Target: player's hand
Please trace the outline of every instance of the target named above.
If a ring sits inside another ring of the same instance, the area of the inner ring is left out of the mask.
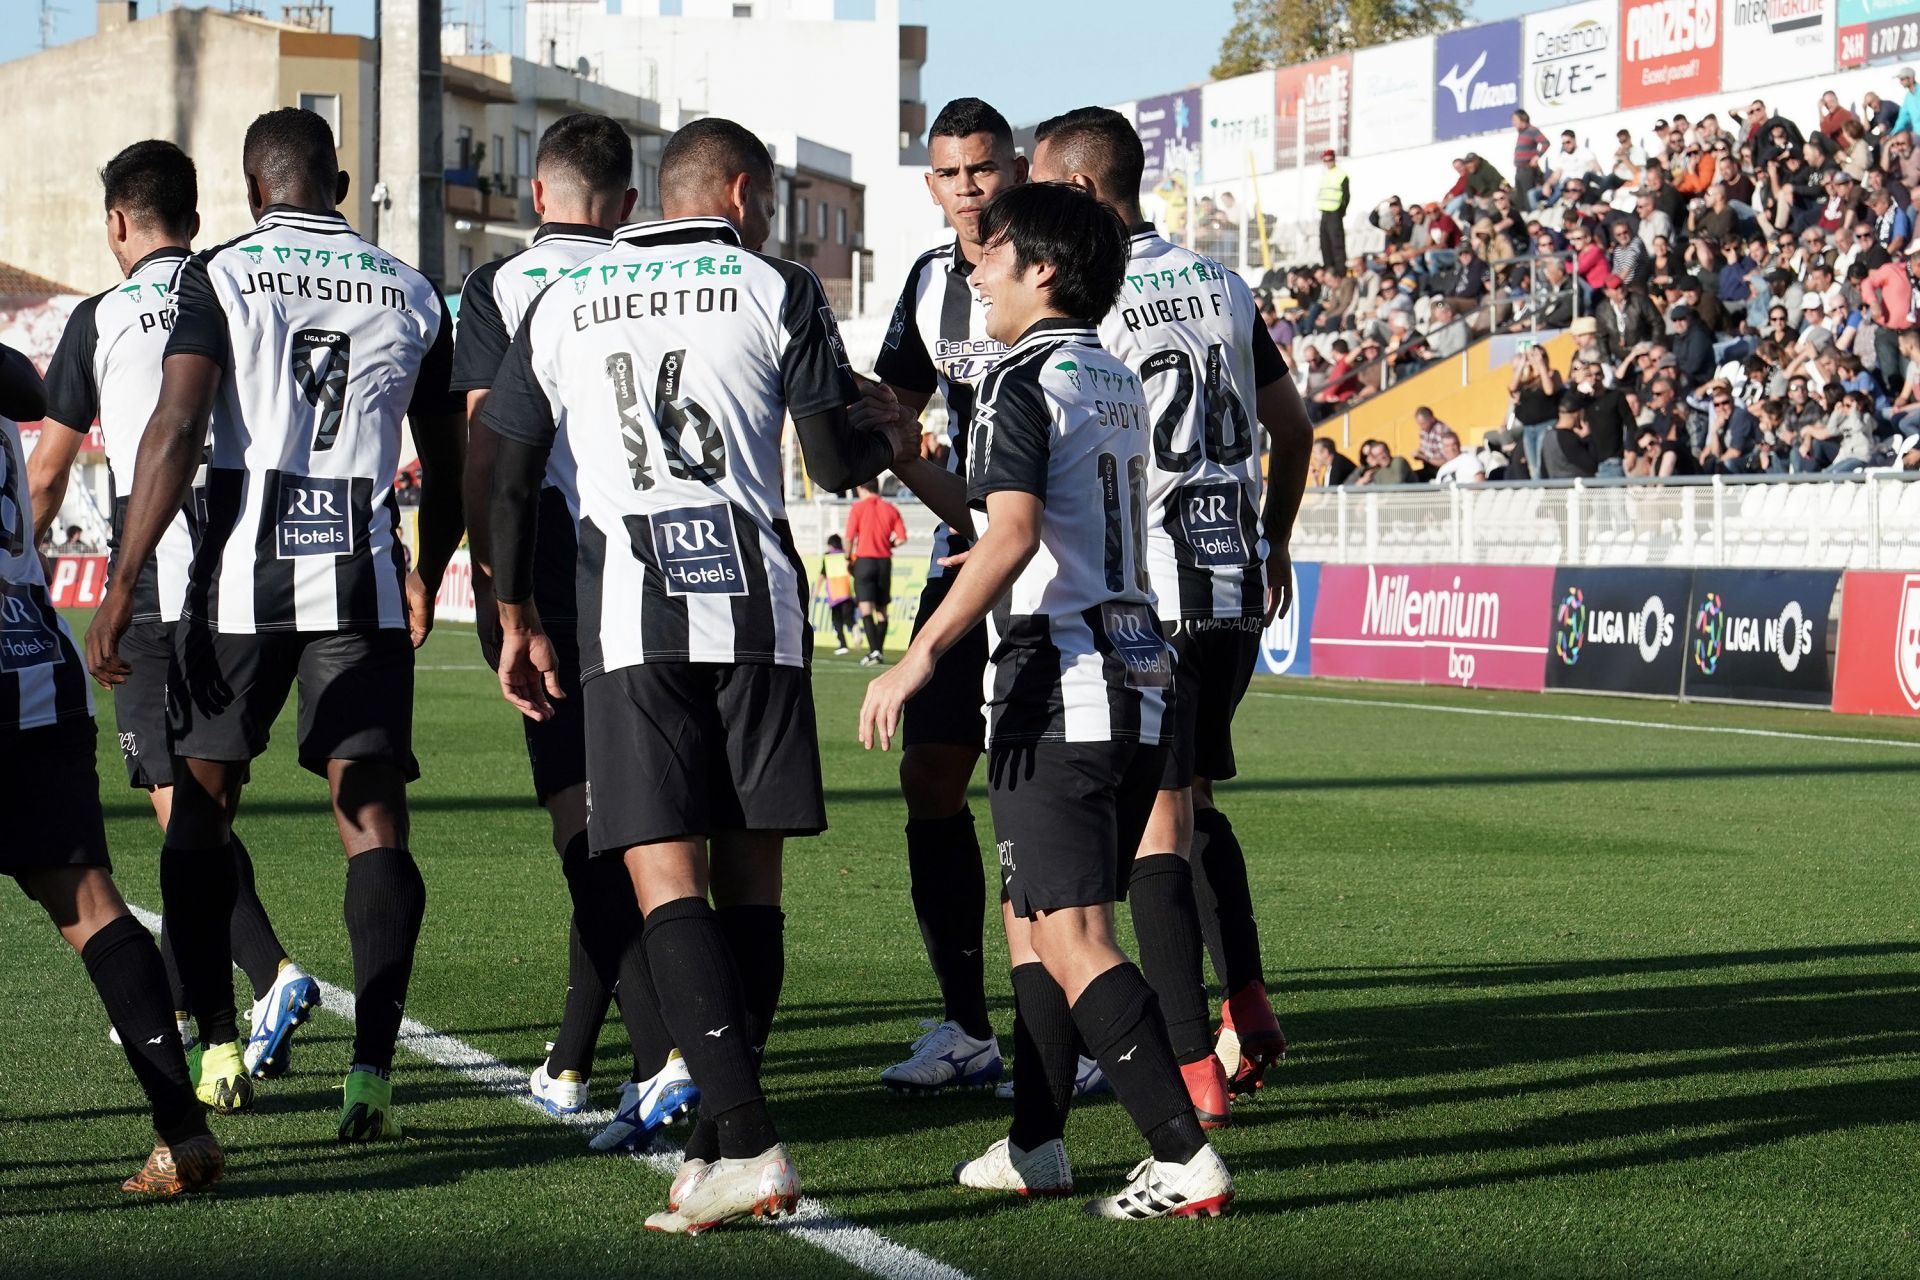
[[[405,602],[408,631],[414,648],[418,650],[424,643],[433,627],[436,590],[428,588],[418,571],[409,571],[405,581]]]
[[[899,401],[892,388],[885,383],[866,379],[859,379],[860,397],[849,409],[849,421],[858,428],[886,434],[893,444],[895,466],[902,465],[920,456],[920,433],[917,415],[912,414]]]
[[[557,670],[557,660],[549,637],[542,630],[508,627],[503,632],[498,676],[505,699],[529,718],[539,721],[550,719],[554,713],[552,702],[564,699]]]
[[[1264,625],[1270,625],[1279,617],[1286,615],[1293,605],[1293,577],[1290,550],[1284,543],[1276,542],[1271,548],[1265,564],[1266,587],[1265,594]]]
[[[898,664],[873,681],[865,694],[859,718],[859,736],[864,748],[871,750],[878,744],[880,750],[888,751],[897,732],[905,703],[928,683],[932,673],[932,665],[921,650],[910,646]]]
[[[126,592],[109,590],[88,627],[84,639],[88,669],[102,687],[112,687],[124,682],[131,672],[131,666],[120,656],[119,647],[130,623],[131,603]]]
[[[944,568],[957,569],[966,562],[971,553],[971,547],[946,556],[937,558],[937,563]]]

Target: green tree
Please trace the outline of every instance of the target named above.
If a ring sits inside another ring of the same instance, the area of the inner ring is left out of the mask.
[[[1301,63],[1348,50],[1459,27],[1466,22],[1466,8],[1459,0],[1258,0],[1235,0],[1233,23],[1223,40],[1212,75],[1217,79]]]

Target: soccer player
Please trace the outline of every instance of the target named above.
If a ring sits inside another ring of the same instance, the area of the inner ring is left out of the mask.
[[[163,356],[174,319],[174,279],[198,229],[196,170],[191,159],[169,141],[149,140],[124,148],[102,171],[108,245],[127,283],[83,301],[73,312],[48,368],[48,412],[29,467],[36,537],[50,528],[64,499],[74,459],[97,417],[104,438],[114,495],[113,534],[118,545],[140,440],[159,395]],[[132,622],[122,646],[134,668],[114,694],[116,724],[129,785],[146,791],[163,832],[171,814],[174,778],[167,737],[167,674],[193,552],[193,503],[175,513],[133,594]],[[290,1065],[290,1038],[320,1002],[320,986],[287,957],[255,889],[252,860],[236,834],[231,843],[237,891],[230,926],[231,953],[252,986],[251,1032],[242,1055],[247,1069],[259,1078],[283,1075]],[[164,924],[160,941],[184,1041],[189,1036],[187,1005]]]
[[[1312,431],[1295,387],[1243,281],[1216,263],[1168,243],[1141,219],[1137,198],[1144,152],[1127,118],[1104,108],[1083,108],[1042,123],[1037,132],[1034,174],[1084,187],[1113,208],[1132,230],[1126,284],[1100,326],[1103,344],[1139,374],[1155,413],[1149,482],[1149,565],[1161,620],[1177,656],[1176,749],[1135,867],[1131,904],[1144,968],[1155,984],[1202,1123],[1225,1123],[1228,1091],[1249,1092],[1287,1046],[1266,993],[1244,857],[1227,816],[1214,805],[1213,784],[1236,776],[1231,721],[1249,683],[1263,626],[1286,604],[1291,589],[1290,534],[1302,498]],[[1195,913],[1225,992],[1218,1056],[1210,1046]],[[1269,434],[1264,501],[1258,428]]]
[[[845,543],[853,574],[858,610],[869,648],[860,665],[882,665],[887,627],[887,611],[891,597],[893,551],[906,542],[905,526],[898,509],[880,495],[876,483],[858,486],[856,499],[849,511]]]
[[[560,479],[572,462],[564,450],[555,450],[541,495],[540,562],[534,573],[540,613],[555,651],[563,696],[549,719],[522,718],[536,797],[550,815],[552,841],[572,896],[573,920],[568,946],[568,985],[562,1021],[547,1058],[530,1078],[530,1092],[554,1114],[574,1114],[585,1106],[595,1047],[614,985],[626,993],[620,1004],[635,1058],[634,1076],[623,1085],[615,1120],[593,1142],[598,1149],[644,1148],[660,1125],[697,1102],[697,1093],[659,1015],[641,941],[641,918],[623,867],[617,861],[588,857],[584,719],[581,707],[575,588],[576,539]],[[531,191],[541,222],[528,249],[476,269],[464,283],[451,386],[466,397],[468,428],[465,493],[481,649],[489,665],[498,670],[500,635],[491,582],[487,511],[493,478],[494,434],[479,427],[480,414],[520,321],[540,291],[606,249],[633,207],[631,142],[622,126],[602,115],[576,112],[557,121],[541,136]]]
[[[955,233],[953,241],[923,253],[910,271],[874,368],[879,384],[855,408],[856,423],[878,426],[902,414],[916,422],[937,389],[947,406],[945,477],[941,466],[918,456],[897,471],[941,515],[914,626],[916,636],[944,599],[953,576],[940,562],[970,545],[971,521],[964,502],[964,471],[976,386],[1006,349],[986,332],[985,313],[970,283],[980,252],[980,221],[986,204],[999,192],[1025,181],[1027,161],[1016,153],[1011,128],[999,111],[976,97],[947,102],[930,126],[927,188]],[[944,653],[928,685],[906,706],[900,776],[908,817],[905,831],[912,903],[944,1004],[943,1021],[915,1042],[909,1058],[882,1071],[882,1081],[897,1092],[925,1092],[990,1083],[1003,1075],[1002,1055],[988,1015],[984,981],[983,936],[987,902],[981,854],[966,793],[985,738],[980,698],[988,648],[983,623]],[[936,487],[944,480],[950,496],[942,511]]]
[[[1019,1009],[1014,1120],[1008,1136],[953,1171],[961,1185],[1031,1194],[1067,1194],[1073,1181],[1062,1138],[1073,1089],[1077,1029],[1152,1150],[1118,1195],[1090,1202],[1089,1213],[1123,1220],[1220,1213],[1233,1197],[1231,1177],[1199,1127],[1153,989],[1115,944],[1113,917],[1166,764],[1172,656],[1155,619],[1146,562],[1147,469],[1153,428],[1138,376],[1100,347],[1095,327],[1119,294],[1127,259],[1127,233],[1109,208],[1065,184],[1035,184],[1003,191],[985,210],[974,285],[988,306],[988,332],[1011,348],[980,386],[966,490],[982,532],[942,603],[894,670],[873,681],[859,714],[862,743],[888,747],[906,702],[930,679],[939,658],[985,617],[991,629],[987,772]]]
[[[508,701],[544,719],[566,695],[533,591],[540,487],[556,448],[572,458],[567,496],[578,521],[578,588],[591,850],[623,861],[645,917],[645,944],[665,1020],[701,1091],[701,1115],[654,1230],[695,1233],[740,1216],[791,1213],[799,1181],[770,1117],[757,1072],[784,976],[781,858],[785,836],[818,834],[826,825],[808,662],[807,577],[786,519],[779,450],[784,418],[791,414],[814,481],[836,492],[866,481],[918,442],[854,430],[845,409],[856,394],[832,313],[811,271],[759,254],[778,206],[772,161],[763,143],[736,123],[710,116],[681,127],[662,152],[659,175],[665,220],[621,227],[610,249],[530,304],[482,417],[497,436],[490,541],[502,636],[500,680]]]
[[[129,1193],[171,1195],[207,1187],[224,1173],[224,1153],[209,1131],[191,1083],[160,954],[147,930],[130,914],[112,879],[99,794],[92,698],[74,640],[51,602],[34,538],[24,450],[16,420],[42,418],[47,403],[40,377],[22,354],[0,345],[0,652],[0,804],[9,828],[0,848],[0,870],[46,910],[65,941],[80,955],[149,1104],[157,1141],[144,1167],[121,1185]]]
[[[256,228],[183,264],[158,401],[140,444],[115,577],[87,634],[88,664],[102,683],[120,685],[131,669],[121,647],[134,611],[133,591],[190,488],[211,423],[204,527],[191,568],[169,684],[176,795],[161,858],[161,887],[179,967],[205,1047],[198,1088],[218,1111],[249,1104],[235,1030],[227,922],[236,895],[230,828],[250,762],[266,750],[271,724],[298,683],[297,759],[328,782],[336,826],[347,856],[345,916],[354,961],[355,1035],[337,1135],[345,1142],[400,1136],[389,1078],[427,892],[410,850],[405,784],[419,774],[412,750],[413,650],[430,631],[435,590],[462,533],[459,475],[464,421],[451,390],[451,320],[434,284],[357,235],[336,209],[348,190],[325,119],[288,107],[259,116],[247,129],[242,162]],[[409,417],[422,470],[418,556],[407,573],[394,492],[403,415]]]

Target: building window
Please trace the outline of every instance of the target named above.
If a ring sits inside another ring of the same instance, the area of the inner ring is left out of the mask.
[[[753,7],[751,3],[733,3],[732,8],[732,16],[736,19],[750,19],[753,15]]]
[[[505,164],[506,154],[504,137],[493,134],[491,155],[493,176],[496,189],[505,193]]]
[[[834,20],[839,21],[874,21],[876,17],[876,7],[875,0],[834,0]]]
[[[683,16],[683,0],[659,0],[659,12],[661,17],[678,17]]]
[[[835,242],[840,245],[846,245],[848,238],[848,211],[844,208],[836,211],[836,229]]]
[[[804,235],[809,225],[809,200],[802,195],[797,202],[797,216],[796,221],[797,235]]]
[[[515,137],[516,148],[515,155],[516,159],[515,170],[516,177],[524,180],[531,177],[533,170],[533,136],[530,130],[517,129]]]
[[[829,207],[823,199],[817,207],[817,218],[816,237],[823,242],[828,234]]]
[[[317,114],[327,121],[332,131],[336,147],[343,145],[341,134],[340,111],[340,96],[336,94],[320,94],[300,93],[298,106],[302,109]]]
[[[637,170],[637,179],[635,183],[638,207],[643,210],[657,210],[660,206],[660,202],[657,164],[646,160],[638,160],[636,164]]]
[[[462,281],[474,270],[474,251],[469,245],[459,245],[457,253],[458,274]]]
[[[462,170],[470,170],[472,166],[474,139],[472,128],[462,125],[458,130],[456,141],[455,162],[452,167]]]

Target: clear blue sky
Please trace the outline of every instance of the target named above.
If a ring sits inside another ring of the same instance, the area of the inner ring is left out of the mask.
[[[958,0],[901,0],[904,21],[929,26],[929,62],[923,72],[922,92],[931,112],[951,97],[972,93],[992,101],[1015,123],[1029,123],[1066,106],[1120,101],[1205,80],[1230,19],[1231,0]],[[518,52],[525,0],[442,0],[443,15],[452,22],[483,11],[492,44]],[[0,24],[0,62],[29,54],[39,47],[38,0],[0,0],[8,19]],[[55,0],[54,42],[63,44],[95,30],[95,0]],[[372,34],[374,0],[333,0],[337,30]],[[1469,6],[1476,20],[1491,20],[1552,6],[1549,0],[1477,0]],[[158,0],[168,7],[226,7],[226,0]],[[256,6],[277,17],[281,0],[253,0]],[[142,12],[152,12],[157,0],[141,0]]]

